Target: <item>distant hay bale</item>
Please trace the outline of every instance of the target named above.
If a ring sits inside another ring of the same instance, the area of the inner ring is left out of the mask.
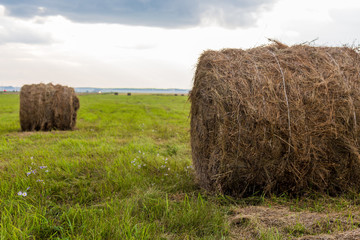
[[[360,131],[360,59],[358,50],[347,47],[314,47],[306,45],[296,45],[291,47],[276,43],[247,50],[235,49],[226,49],[219,51],[205,51],[199,59],[194,79],[194,85],[189,97],[191,104],[191,136],[192,156],[198,182],[203,188],[213,191],[238,196],[244,196],[256,193],[281,193],[300,194],[312,190],[334,194],[360,189]]]
[[[31,85],[25,85],[21,88],[20,95],[20,122],[22,131],[47,131],[55,129],[56,130],[73,130],[76,123],[77,111],[80,105],[79,100],[75,93],[74,89],[66,86],[47,84],[35,84]]]
[[[118,95],[118,92],[115,92],[114,95]]]
[[[128,94],[127,92],[127,96],[131,96],[131,95],[130,91]]]
[[[178,94],[174,94],[174,96],[178,96]]]

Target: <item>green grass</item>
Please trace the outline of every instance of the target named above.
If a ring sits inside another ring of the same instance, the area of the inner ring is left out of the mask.
[[[211,239],[226,239],[237,238],[239,231],[253,231],[255,239],[289,239],[309,233],[324,233],[352,229],[360,226],[359,220],[352,214],[359,211],[360,195],[356,194],[335,198],[324,196],[312,196],[308,198],[292,199],[287,196],[267,197],[255,196],[244,199],[232,199],[231,197],[209,194],[198,188],[196,184],[191,159],[189,116],[190,104],[184,96],[149,95],[117,96],[108,94],[79,96],[81,105],[78,115],[76,131],[20,132],[19,117],[19,96],[15,94],[0,94],[0,239]],[[246,226],[234,227],[230,220],[235,208],[257,205],[266,206],[287,206],[291,212],[346,212],[345,217],[339,215],[335,223],[331,220],[319,223],[310,230],[300,222],[283,228],[268,227],[251,222]],[[27,196],[18,195],[19,191],[26,192]]]
[[[194,183],[193,171],[191,165],[189,139],[189,104],[186,97],[138,95],[131,96],[97,95],[80,95],[81,108],[78,113],[77,131],[62,131],[23,133],[19,131],[19,95],[0,95],[0,184],[0,233],[1,239],[194,239],[218,239],[227,235],[226,207],[218,206],[216,202],[202,193]],[[28,192],[26,197],[17,195],[19,191]],[[35,173],[26,174],[36,169]]]

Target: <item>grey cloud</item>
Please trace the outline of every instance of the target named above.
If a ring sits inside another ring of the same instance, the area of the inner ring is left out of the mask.
[[[254,15],[266,6],[271,6],[276,0],[171,0],[173,1],[165,0],[55,0],[51,1],[45,0],[3,0],[1,4],[7,7],[10,11],[12,15],[19,17],[31,17],[37,15],[62,15],[74,21],[85,22],[119,23],[121,24],[166,27],[184,27],[193,26],[199,24],[204,16],[214,18],[225,26],[236,27],[245,27],[254,24]],[[45,11],[39,10],[39,7],[44,7]]]
[[[270,8],[275,1],[257,0],[253,1],[249,0],[241,1],[241,6],[238,1],[225,1],[220,3],[217,1],[205,1],[201,4],[202,14],[203,17],[217,21],[220,25],[228,27],[247,27],[255,25],[257,18],[258,13],[262,11]]]
[[[14,43],[37,44],[48,44],[52,42],[52,39],[50,35],[46,33],[43,33],[32,28],[28,26],[22,25],[21,23],[17,23],[6,19],[6,18],[2,17],[1,19],[0,17],[0,44],[10,43]]]

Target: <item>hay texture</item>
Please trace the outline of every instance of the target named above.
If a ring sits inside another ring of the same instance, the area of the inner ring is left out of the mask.
[[[20,119],[21,129],[24,131],[38,131],[61,130],[73,130],[76,123],[77,111],[80,105],[79,100],[75,93],[74,89],[66,86],[47,84],[35,84],[31,85],[25,85],[21,88],[20,95]]]
[[[357,50],[349,47],[314,47],[306,45],[297,45],[290,47],[278,42],[268,45],[247,50],[235,49],[226,49],[219,51],[205,51],[199,59],[194,79],[194,85],[189,97],[191,104],[191,138],[192,156],[198,182],[202,187],[212,191],[238,196],[244,196],[255,193],[281,193],[300,194],[312,190],[335,194],[352,190],[360,190],[359,132],[360,126],[360,58]]]

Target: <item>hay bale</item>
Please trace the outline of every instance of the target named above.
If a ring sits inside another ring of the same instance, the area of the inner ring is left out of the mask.
[[[128,94],[127,92],[127,96],[131,96],[131,95],[130,91]]]
[[[20,95],[20,123],[22,131],[47,131],[55,129],[58,130],[73,130],[76,123],[77,111],[79,108],[79,100],[75,94],[74,89],[66,86],[47,84],[35,84],[31,85],[25,85],[21,88]]]
[[[194,79],[194,85],[189,97],[191,104],[191,138],[192,156],[198,182],[204,189],[237,196],[245,196],[256,192],[269,194],[287,192],[291,194],[301,194],[311,189],[332,194],[353,190],[360,191],[360,156],[359,152],[360,106],[360,60],[358,50],[347,47],[314,47],[306,45],[296,45],[291,47],[278,43],[246,50],[236,49],[226,49],[219,51],[205,51],[199,59]]]
[[[114,95],[118,95],[118,92],[115,92]]]

